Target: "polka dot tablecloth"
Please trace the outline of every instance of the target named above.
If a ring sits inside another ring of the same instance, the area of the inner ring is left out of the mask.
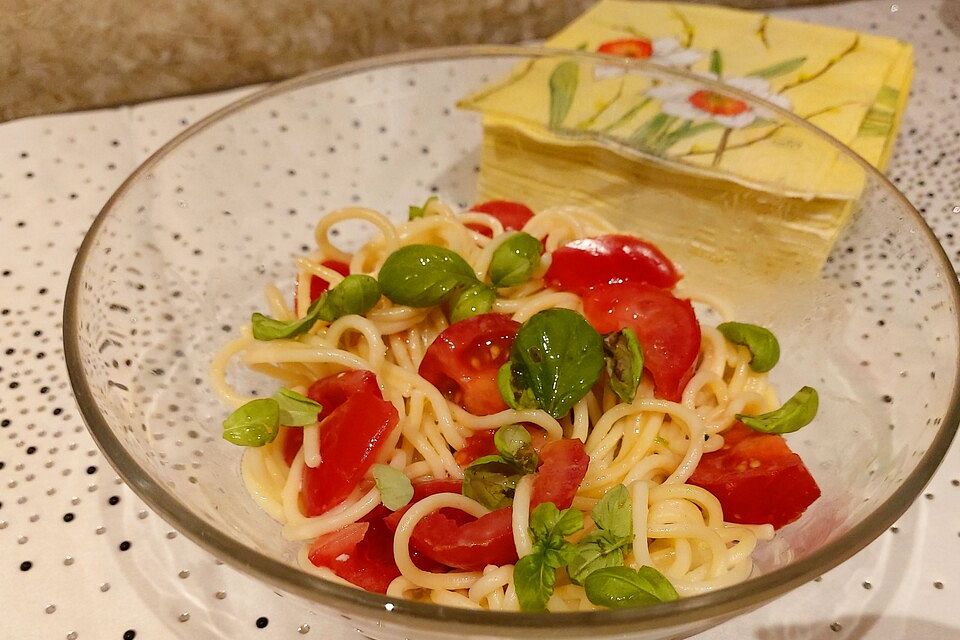
[[[246,89],[196,98],[178,99],[131,108],[24,120],[0,125],[0,603],[0,637],[21,639],[312,638],[343,640],[359,637],[340,620],[319,617],[297,600],[283,596],[224,565],[172,530],[121,483],[86,433],[70,392],[62,357],[61,312],[68,271],[82,237],[97,211],[126,175],[163,142],[200,117],[250,91]],[[850,638],[877,640],[960,639],[960,447],[955,445],[925,493],[894,527],[852,560],[774,603],[698,636],[702,640],[782,640]],[[960,265],[960,44],[960,3],[953,0],[906,0],[898,3],[870,0],[832,6],[782,11],[781,15],[889,34],[913,42],[917,49],[917,71],[912,98],[891,171],[893,179],[929,221],[956,265]]]

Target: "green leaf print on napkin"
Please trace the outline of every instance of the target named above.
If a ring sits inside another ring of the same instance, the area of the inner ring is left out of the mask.
[[[549,128],[554,129],[560,128],[571,108],[579,80],[579,67],[577,63],[572,61],[566,61],[559,64],[552,73],[549,80],[550,98],[550,105]]]

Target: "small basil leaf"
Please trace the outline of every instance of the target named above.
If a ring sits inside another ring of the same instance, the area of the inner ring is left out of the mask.
[[[522,390],[529,389],[540,407],[556,419],[568,414],[571,409],[597,381],[604,364],[602,338],[579,313],[565,309],[549,309],[537,313],[521,326],[511,349],[510,363],[513,374],[512,386]]]
[[[251,318],[253,337],[258,340],[265,341],[291,338],[308,332],[319,318],[324,296],[322,296],[309,305],[306,315],[301,319],[284,322],[266,316],[260,313],[254,313]]]
[[[361,274],[352,274],[345,277],[341,282],[321,296],[320,303],[319,318],[327,322],[332,322],[346,315],[363,315],[373,307],[380,299],[380,290],[377,280],[369,275]]]
[[[622,566],[624,562],[624,550],[627,544],[614,545],[608,544],[608,539],[602,532],[595,532],[583,538],[574,548],[574,554],[567,566],[568,575],[575,584],[582,584],[586,577],[598,569],[615,566]]]
[[[514,584],[521,611],[544,611],[556,584],[556,568],[548,565],[541,553],[533,553],[519,559],[514,568]]]
[[[511,505],[516,486],[521,476],[514,467],[499,456],[489,455],[477,459],[464,470],[464,478],[462,488],[462,494],[477,501],[490,509],[497,509]]]
[[[279,433],[279,422],[280,410],[277,401],[271,398],[263,398],[248,402],[231,413],[223,423],[223,438],[229,442],[241,446],[260,447],[273,441]]]
[[[388,465],[380,464],[375,464],[372,469],[377,488],[380,493],[382,504],[388,509],[395,511],[408,504],[413,497],[414,490],[408,477],[400,470]]]
[[[488,273],[492,284],[496,287],[512,287],[526,282],[536,270],[540,262],[542,246],[539,240],[526,232],[516,232],[498,246],[492,255]]]
[[[774,334],[767,329],[753,324],[734,322],[725,322],[716,327],[726,339],[735,344],[746,346],[750,351],[752,356],[749,364],[753,370],[760,373],[770,371],[778,362],[780,355],[779,344]]]
[[[303,395],[289,389],[281,388],[272,398],[278,403],[279,411],[279,424],[289,427],[297,427],[313,425],[317,422],[318,416],[323,407],[318,403]]]
[[[516,379],[514,375],[511,362],[509,361],[502,365],[497,374],[497,384],[502,398],[509,407],[516,410],[521,410],[534,409],[540,407],[529,388],[521,389],[517,388]]]
[[[438,200],[437,196],[430,196],[424,203],[422,206],[409,205],[408,210],[408,220],[412,221],[412,220],[426,216],[426,211],[431,203]]]
[[[660,573],[651,567],[645,566],[637,570],[623,566],[614,566],[599,569],[589,574],[584,581],[584,587],[588,598],[593,604],[610,608],[619,608],[644,606],[676,600],[679,596],[670,582]]]
[[[490,312],[496,299],[496,292],[490,287],[482,283],[478,283],[458,290],[452,295],[449,301],[449,317],[451,324],[482,314]]]
[[[781,434],[795,432],[810,423],[817,414],[819,403],[817,391],[812,387],[804,386],[780,408],[774,411],[754,416],[736,415],[737,420],[754,430],[771,434]]]
[[[536,471],[539,461],[538,455],[532,445],[532,440],[528,431],[520,425],[513,424],[504,426],[497,430],[494,437],[494,443],[502,458],[523,473],[531,473]]]
[[[644,359],[641,347],[634,331],[629,327],[616,332],[605,335],[603,341],[606,358],[606,366],[611,388],[623,402],[629,403],[633,401],[642,375]]]
[[[451,292],[459,286],[467,286],[477,283],[476,275],[466,261],[456,253],[448,249],[434,245],[416,244],[403,247],[388,256],[379,272],[379,284],[384,296],[396,303],[420,308],[433,306],[439,303]]]
[[[632,512],[632,503],[629,493],[623,484],[618,484],[607,491],[594,507],[592,511],[592,517],[598,528],[610,534],[616,538],[632,538],[633,533]]]

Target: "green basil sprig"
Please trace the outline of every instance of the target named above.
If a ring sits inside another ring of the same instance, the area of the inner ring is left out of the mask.
[[[575,552],[573,545],[564,539],[583,528],[583,517],[581,512],[572,508],[561,511],[552,503],[541,503],[530,514],[530,531],[533,541],[533,551],[519,560],[514,567],[514,582],[521,610],[526,611],[544,611],[550,597],[553,593],[556,582],[556,571],[569,563]]]
[[[573,582],[580,584],[592,573],[605,567],[620,566],[624,565],[624,555],[633,542],[632,509],[630,494],[621,483],[606,492],[592,511],[592,517],[598,529],[584,537],[575,547],[575,554],[569,562],[568,573]]]
[[[499,454],[484,456],[476,460],[465,469],[462,494],[479,502],[490,509],[496,509],[511,505],[516,486],[522,476],[536,470],[539,463],[538,455],[532,446],[532,440],[528,431],[519,425],[505,425],[495,433],[494,442]]]
[[[579,313],[564,309],[549,309],[537,313],[521,326],[512,347],[509,361],[498,373],[498,385],[505,402],[512,407],[527,407],[532,402],[557,419],[566,415],[596,382],[604,365],[602,338]]]
[[[770,412],[754,416],[738,414],[735,417],[745,425],[756,431],[773,434],[781,434],[794,432],[809,424],[815,417],[818,411],[819,404],[818,393],[813,387],[804,386],[792,397],[778,409]]]
[[[496,287],[511,287],[527,282],[539,265],[542,246],[539,240],[526,232],[518,232],[513,234],[499,245],[493,253],[488,272],[492,284]]]
[[[254,313],[251,318],[253,335],[255,339],[263,341],[291,338],[308,332],[318,320],[331,322],[346,315],[363,315],[375,305],[380,297],[380,290],[376,279],[368,275],[360,274],[352,274],[347,276],[337,285],[324,293],[308,307],[304,318],[285,322],[268,317],[260,313]]]
[[[780,355],[779,344],[774,334],[767,329],[753,324],[734,322],[725,322],[716,327],[726,339],[735,344],[746,346],[751,352],[750,368],[759,373],[770,371],[778,362]]]
[[[457,288],[463,286],[469,286],[479,283],[470,265],[458,254],[448,249],[434,245],[416,244],[402,247],[387,257],[379,273],[379,285],[384,295],[394,303],[421,308],[437,305],[449,294]]]
[[[408,220],[412,221],[412,220],[426,216],[426,211],[430,204],[438,200],[438,196],[430,196],[424,203],[422,206],[409,205],[408,210]]]
[[[481,314],[490,313],[496,298],[496,292],[486,284],[477,283],[455,291],[449,297],[449,319],[452,324]]]
[[[679,596],[671,583],[658,571],[652,567],[643,566],[636,570],[625,566],[612,566],[596,570],[586,577],[584,584],[586,594],[591,603],[610,608],[638,607],[677,600]]]
[[[413,497],[414,490],[408,477],[400,470],[388,465],[380,464],[375,464],[372,469],[375,482],[381,498],[381,502],[386,508],[395,511],[408,504]]]
[[[606,359],[606,366],[611,388],[623,402],[629,403],[633,401],[641,378],[644,362],[642,348],[633,329],[627,327],[620,331],[608,334],[603,337],[603,342]]]
[[[246,403],[231,413],[223,423],[223,439],[240,446],[260,447],[274,441],[278,434],[280,426],[295,427],[310,426],[317,423],[319,415],[322,410],[322,405],[290,389],[282,388],[272,397],[256,399]]]

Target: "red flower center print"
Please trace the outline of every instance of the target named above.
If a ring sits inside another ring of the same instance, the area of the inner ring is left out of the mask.
[[[600,53],[638,59],[645,59],[650,58],[653,54],[653,44],[649,39],[625,39],[609,41],[601,44],[597,51]]]
[[[706,90],[699,90],[688,96],[688,102],[696,108],[712,115],[733,116],[741,114],[749,110],[749,106],[744,101],[728,97],[712,91]]]

